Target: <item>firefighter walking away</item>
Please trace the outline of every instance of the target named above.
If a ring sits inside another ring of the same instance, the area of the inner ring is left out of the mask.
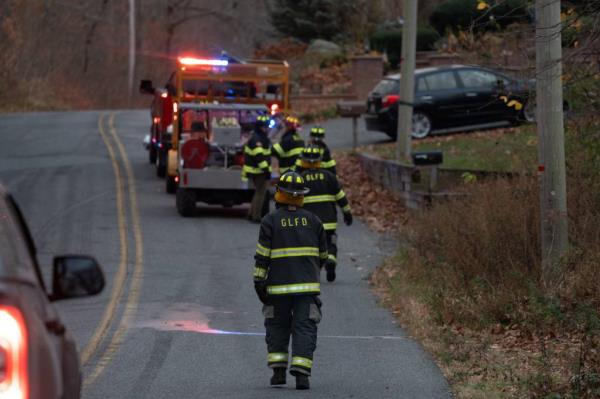
[[[271,172],[271,167],[270,163],[271,155],[271,143],[267,133],[269,118],[265,115],[259,115],[257,118],[254,133],[244,147],[244,164],[242,172],[243,177],[251,181],[255,191],[253,196],[249,213],[247,217],[251,222],[260,223],[261,217],[268,213],[269,206],[268,191],[267,193]]]
[[[304,147],[304,140],[299,135],[297,131],[299,127],[299,119],[288,115],[285,120],[286,131],[281,138],[281,140],[273,146],[273,154],[277,159],[279,163],[279,171],[281,175],[291,169],[295,164]]]
[[[336,278],[337,256],[337,211],[336,204],[342,209],[344,222],[348,225],[353,224],[353,218],[350,206],[344,192],[341,187],[336,175],[329,171],[321,168],[322,154],[322,149],[315,144],[311,144],[303,150],[300,160],[300,165],[297,169],[306,182],[307,186],[310,190],[310,194],[304,198],[304,208],[316,214],[323,223],[327,238],[328,248],[328,259],[325,265],[328,281],[333,282]]]
[[[320,168],[328,170],[334,174],[336,174],[336,161],[332,158],[330,150],[325,141],[325,128],[317,125],[311,128],[310,133],[310,143],[318,146],[321,150],[321,155],[322,155]]]
[[[286,371],[289,365],[290,372],[296,379],[296,389],[309,389],[309,384],[317,338],[317,325],[321,319],[320,285],[319,280],[320,268],[327,258],[327,243],[324,227],[317,216],[302,208],[305,196],[309,191],[306,187],[304,179],[296,172],[290,171],[281,176],[276,186],[276,209],[262,219],[255,257],[254,282],[256,293],[263,304],[268,352],[268,366],[274,370],[270,385],[284,385],[286,381]],[[291,352],[291,360],[289,354],[290,335],[292,337]]]

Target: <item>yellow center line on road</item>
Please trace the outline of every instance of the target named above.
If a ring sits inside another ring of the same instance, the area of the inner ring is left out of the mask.
[[[143,274],[143,242],[140,224],[139,213],[135,183],[135,177],[124,147],[120,139],[114,126],[114,115],[112,115],[109,121],[109,128],[113,141],[115,142],[126,171],[130,204],[131,219],[133,228],[133,233],[135,244],[135,261],[134,270],[125,307],[121,321],[105,351],[94,369],[84,381],[84,385],[88,386],[94,382],[102,373],[113,358],[115,354],[122,344],[130,323],[136,311],[140,293]]]
[[[96,328],[95,332],[81,352],[81,363],[85,366],[94,355],[107,332],[114,317],[124,289],[127,275],[127,253],[126,216],[124,204],[123,180],[117,158],[113,147],[103,127],[103,122],[105,115],[101,115],[98,120],[98,130],[107,149],[112,165],[115,179],[116,201],[120,249],[119,266],[113,279],[112,290],[108,304],[105,310],[101,321]]]

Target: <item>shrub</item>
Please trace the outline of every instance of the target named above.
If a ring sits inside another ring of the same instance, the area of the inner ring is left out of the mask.
[[[393,68],[397,67],[401,58],[402,30],[385,30],[374,33],[370,38],[371,48],[373,49],[387,54],[389,62]],[[417,33],[417,50],[422,51],[433,50],[436,42],[440,39],[440,36],[435,29],[429,26],[425,26],[423,27],[419,27]]]
[[[434,9],[430,17],[430,23],[440,34],[444,34],[448,31],[455,32],[473,27],[474,30],[479,32],[489,30],[505,27],[511,23],[528,20],[529,15],[526,0],[507,0],[500,2],[488,9],[482,10],[477,9],[478,0],[447,0]]]
[[[561,283],[554,300],[548,300],[541,284],[539,236],[540,222],[537,178],[531,177],[493,180],[469,185],[468,196],[436,205],[416,217],[411,224],[413,232],[409,254],[405,266],[410,280],[423,289],[425,298],[436,320],[441,324],[457,321],[466,326],[477,329],[497,323],[517,323],[533,330],[561,326],[571,328],[598,328],[596,321],[600,306],[600,281],[597,277],[597,261],[600,255],[600,135],[597,131],[598,119],[579,123],[568,131],[567,139],[568,204],[570,251],[563,264]],[[574,309],[592,308],[596,317],[590,322],[574,316]]]

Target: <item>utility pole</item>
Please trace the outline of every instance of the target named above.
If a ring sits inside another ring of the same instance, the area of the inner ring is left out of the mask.
[[[398,121],[396,151],[396,160],[410,160],[411,146],[412,120],[414,96],[414,76],[416,53],[417,13],[418,0],[403,0],[403,16],[404,22],[402,32],[401,74],[400,87],[400,97],[398,103]]]
[[[136,21],[135,16],[136,11],[135,8],[135,0],[129,0],[129,57],[128,80],[128,93],[130,103],[133,96],[133,90],[134,80],[136,48],[135,44],[136,42],[136,29],[135,25]]]
[[[562,65],[560,0],[536,0],[536,73],[537,77],[536,92],[537,107],[536,114],[539,145],[539,163],[538,170],[540,185],[542,272],[544,281],[547,287],[552,287],[557,281],[560,271],[560,263],[568,248],[568,228],[566,188],[562,79]]]

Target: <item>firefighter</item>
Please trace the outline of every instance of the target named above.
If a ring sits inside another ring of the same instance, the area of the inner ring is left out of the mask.
[[[308,389],[317,337],[317,326],[322,316],[321,312],[319,273],[322,264],[327,258],[327,244],[325,230],[319,218],[311,212],[302,209],[304,196],[308,193],[304,180],[297,172],[289,171],[281,176],[276,186],[276,209],[262,219],[255,258],[254,281],[256,293],[263,304],[268,352],[268,366],[274,370],[270,385],[282,385],[286,383],[286,371],[289,359],[288,351],[290,336],[293,336],[290,374],[296,377],[296,389]]]
[[[336,162],[331,156],[330,150],[324,140],[325,136],[325,128],[318,125],[311,128],[310,132],[310,136],[309,143],[317,145],[321,150],[322,159],[321,160],[320,168],[328,170],[334,174],[336,174]],[[299,158],[296,162],[296,167],[300,167],[301,162]]]
[[[244,147],[244,164],[242,172],[243,178],[250,179],[255,189],[249,213],[247,217],[251,222],[260,223],[261,217],[268,213],[268,203],[267,191],[271,173],[270,156],[271,158],[271,143],[267,133],[269,118],[265,115],[259,115],[256,121],[254,133]]]
[[[316,214],[322,221],[326,232],[328,247],[328,259],[325,265],[327,281],[331,282],[335,281],[336,276],[337,258],[337,212],[336,203],[342,209],[344,221],[346,225],[351,225],[353,221],[351,209],[345,194],[341,187],[336,175],[329,171],[321,168],[322,150],[317,144],[311,144],[304,149],[300,157],[300,165],[297,169],[306,182],[307,186],[310,190],[310,195],[304,198],[304,208]]]
[[[297,132],[299,125],[299,119],[289,116],[285,118],[286,130],[279,142],[273,145],[274,155],[278,160],[279,164],[279,171],[281,175],[291,169],[295,164],[304,147],[304,141]]]

